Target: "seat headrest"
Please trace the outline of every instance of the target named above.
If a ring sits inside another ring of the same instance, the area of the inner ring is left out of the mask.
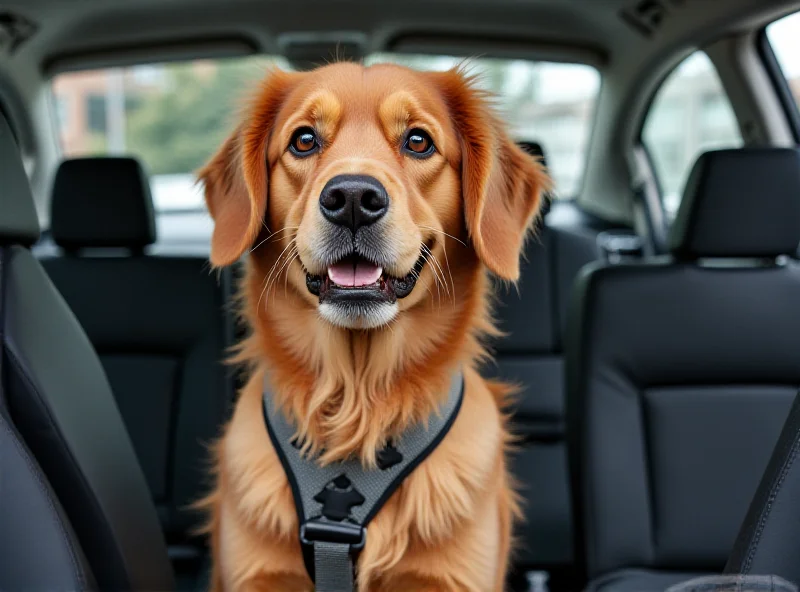
[[[689,177],[678,213],[670,232],[669,247],[674,256],[685,259],[724,257],[752,258],[757,257],[771,258],[785,254],[795,254],[800,243],[800,151],[786,148],[747,148],[708,152],[700,156]]]
[[[547,170],[547,163],[545,154],[542,146],[540,143],[531,141],[519,141],[518,144],[523,150],[532,156],[537,157],[540,161],[543,167]],[[552,199],[552,195],[548,193],[543,196],[540,212],[540,217],[542,218],[549,212]]]
[[[155,242],[156,238],[154,210],[148,178],[139,162],[135,158],[112,157],[95,157],[65,160],[60,166],[54,180],[51,208],[51,228],[53,239],[62,248],[70,250],[95,247],[122,247],[137,250]]]
[[[7,120],[0,111],[0,244],[18,244],[29,246],[38,240],[40,231],[38,219],[27,175],[24,168],[17,144]]]

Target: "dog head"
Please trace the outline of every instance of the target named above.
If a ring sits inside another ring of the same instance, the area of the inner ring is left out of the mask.
[[[432,296],[434,283],[448,281],[440,262],[446,258],[445,245],[448,239],[460,242],[497,277],[512,281],[518,279],[520,250],[548,180],[539,164],[514,144],[491,109],[487,97],[460,71],[422,73],[394,65],[365,66],[339,62],[308,73],[271,72],[259,87],[242,122],[198,176],[204,182],[207,205],[215,222],[210,259],[215,266],[230,265],[249,250],[272,261],[265,289],[283,273],[287,285],[328,323],[347,329],[374,329],[385,325]]]

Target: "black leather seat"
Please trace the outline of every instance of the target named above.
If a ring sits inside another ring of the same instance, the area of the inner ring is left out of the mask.
[[[567,349],[567,405],[571,462],[579,540],[593,590],[660,590],[700,573],[721,573],[800,382],[800,266],[784,255],[795,252],[800,241],[800,153],[787,149],[747,149],[707,153],[699,159],[691,175],[670,239],[673,260],[612,266],[595,265],[582,272],[574,290]]]
[[[149,256],[143,250],[157,239],[148,180],[138,162],[130,158],[89,158],[64,161],[54,180],[51,223],[53,239],[65,255],[43,259],[44,267],[86,331],[104,367],[154,499],[173,558],[180,561],[179,577],[184,567],[191,573],[204,556],[203,541],[192,536],[202,518],[187,507],[206,492],[210,464],[208,446],[218,435],[231,401],[231,385],[223,362],[227,343],[224,295],[218,276],[210,272],[206,258]]]
[[[572,523],[564,428],[564,367],[562,337],[571,285],[580,268],[599,257],[596,237],[599,231],[551,223],[550,204],[548,199],[534,238],[527,243],[518,289],[502,290],[496,312],[500,328],[508,335],[494,345],[496,364],[491,364],[486,373],[514,383],[521,387],[513,418],[513,430],[520,440],[516,453],[512,456],[512,469],[520,485],[520,492],[524,498],[525,523],[520,526],[515,564],[520,571],[535,570],[562,571],[567,578],[573,561]],[[545,159],[542,148],[537,142],[520,143],[531,154]],[[556,204],[555,218],[571,204]]]
[[[2,334],[0,428],[0,549],[0,590],[169,590],[174,586],[166,548],[147,487],[103,370],[86,335],[28,247],[38,238],[38,223],[22,163],[5,119],[0,115],[0,239],[2,279],[0,329]]]

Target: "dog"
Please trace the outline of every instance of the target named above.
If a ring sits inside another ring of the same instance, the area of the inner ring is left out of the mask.
[[[438,413],[454,372],[463,371],[463,402],[454,422],[434,451],[407,476],[370,523],[355,569],[358,591],[501,591],[504,585],[518,503],[505,458],[510,439],[504,410],[513,388],[481,377],[478,368],[487,359],[485,340],[498,335],[491,318],[493,278],[510,283],[519,278],[521,252],[550,182],[541,165],[512,142],[489,97],[461,67],[446,72],[420,72],[390,64],[365,65],[343,62],[304,72],[271,71],[255,90],[236,129],[198,174],[214,224],[209,261],[220,269],[247,256],[240,288],[240,312],[250,331],[233,358],[249,368],[232,417],[215,449],[215,487],[206,500],[213,560],[212,590],[309,591],[315,589],[303,559],[292,488],[267,430],[262,406],[265,380],[270,399],[293,426],[304,453],[323,466],[351,459],[373,468],[379,451],[414,425],[427,422]]]

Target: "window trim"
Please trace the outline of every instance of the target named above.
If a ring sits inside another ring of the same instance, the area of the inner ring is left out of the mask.
[[[658,199],[659,217],[662,221],[664,237],[668,235],[670,225],[664,203],[664,191],[662,182],[657,170],[652,153],[644,139],[644,129],[659,93],[671,76],[693,53],[683,55],[680,60],[663,75],[654,86],[641,112],[642,114],[638,123],[638,129],[635,139],[636,146],[642,150],[651,176],[655,182],[655,186],[658,192]],[[666,248],[666,243],[660,246],[655,238],[654,245],[657,251]],[[650,207],[649,200],[645,200],[645,207]],[[654,216],[651,211],[649,217]]]
[[[756,50],[762,62],[766,72],[772,84],[785,115],[795,143],[800,145],[800,109],[790,90],[787,80],[768,37],[767,28],[774,23],[798,13],[791,13],[773,21],[760,29],[755,38]]]
[[[651,152],[646,143],[644,137],[644,129],[655,102],[661,90],[674,72],[693,54],[689,53],[688,55],[683,55],[680,60],[665,72],[653,87],[641,112],[642,114],[638,123],[638,130],[635,136],[635,142],[637,146],[643,150],[647,161],[659,192],[659,204],[663,214],[666,213],[663,202],[663,188],[661,180],[657,172]]]
[[[652,155],[645,142],[638,142],[633,148],[632,156],[635,162],[643,161],[648,170],[645,174],[647,178],[643,178],[631,184],[634,195],[634,201],[639,201],[644,208],[647,227],[646,232],[652,249],[655,255],[660,255],[668,252],[669,230],[670,226],[667,221],[667,216],[663,201],[663,190],[660,179],[657,174]],[[654,187],[657,194],[653,200],[651,196],[652,192],[648,186],[648,181],[652,181]],[[641,154],[641,158],[637,158],[637,151]]]
[[[664,193],[662,181],[659,175],[651,152],[648,148],[644,138],[644,129],[655,102],[661,90],[670,78],[685,61],[698,52],[704,53],[714,69],[715,74],[719,78],[719,72],[716,65],[704,48],[698,48],[693,51],[684,55],[661,77],[648,98],[638,124],[638,132],[635,137],[635,144],[643,150],[651,173],[655,181],[659,196],[658,201],[665,230],[668,235],[671,224],[664,205]],[[722,89],[732,109],[738,132],[744,146],[744,137],[742,133],[741,123],[736,114],[729,96],[723,84]]]
[[[245,36],[236,35],[228,36],[190,39],[150,44],[129,44],[117,45],[104,48],[62,53],[49,57],[42,65],[42,77],[50,81],[58,75],[72,72],[131,67],[148,64],[244,57],[255,55],[267,55],[253,40]]]

